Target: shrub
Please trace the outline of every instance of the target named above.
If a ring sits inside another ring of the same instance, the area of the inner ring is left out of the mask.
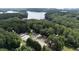
[[[30,51],[34,50],[30,47],[24,45],[16,49],[16,51]]]
[[[52,51],[52,49],[46,46],[43,46],[43,51]]]

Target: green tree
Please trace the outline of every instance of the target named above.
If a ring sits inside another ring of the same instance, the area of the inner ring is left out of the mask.
[[[26,45],[31,47],[35,49],[36,51],[40,51],[41,50],[41,46],[38,42],[33,40],[30,38],[28,38],[26,42]]]
[[[47,38],[49,39],[49,47],[53,50],[59,51],[63,49],[64,45],[64,37],[62,36],[51,35]]]
[[[5,48],[9,50],[14,50],[14,49],[19,47],[20,45],[21,38],[20,40],[20,38],[16,33],[12,32],[8,32],[2,29],[0,29],[0,48]]]

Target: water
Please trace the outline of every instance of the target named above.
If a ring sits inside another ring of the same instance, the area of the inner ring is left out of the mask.
[[[7,11],[4,13],[19,13],[16,11]]]
[[[27,11],[28,15],[28,18],[26,19],[36,19],[40,20],[41,19],[45,19],[45,16],[46,12],[39,12]]]
[[[0,14],[3,14],[3,12],[0,12]]]

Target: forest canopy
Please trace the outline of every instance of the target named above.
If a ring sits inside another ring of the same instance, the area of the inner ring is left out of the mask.
[[[1,50],[6,51],[4,50],[8,51],[6,50],[13,51],[11,50],[16,51],[61,51],[65,49],[63,48],[70,48],[74,50],[78,50],[79,46],[79,13],[74,11],[73,13],[73,11],[63,12],[58,12],[61,10],[55,10],[57,9],[53,10],[51,9],[50,11],[46,10],[44,10],[48,13],[45,14],[45,19],[41,20],[33,19],[27,19],[23,20],[23,18],[27,18],[27,15],[23,14],[0,14],[0,50],[3,51]],[[41,38],[46,38],[45,42],[47,45],[48,46],[44,46],[42,47],[40,43],[36,41],[35,42],[33,37],[32,39],[32,34],[35,34],[33,33],[39,34],[43,37]],[[22,33],[26,33],[31,37],[27,39],[27,41],[22,40],[22,39],[19,35]],[[38,12],[39,10],[39,12],[43,10],[44,9],[37,9]]]

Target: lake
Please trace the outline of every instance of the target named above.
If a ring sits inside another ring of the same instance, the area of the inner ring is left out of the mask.
[[[14,11],[7,11],[4,13],[18,13],[20,12]]]
[[[39,12],[27,11],[28,15],[28,18],[26,19],[36,19],[40,20],[41,19],[45,19],[45,16],[46,12]]]

